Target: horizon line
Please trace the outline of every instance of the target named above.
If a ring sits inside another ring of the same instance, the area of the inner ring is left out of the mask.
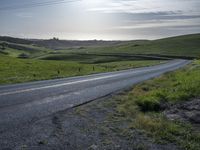
[[[163,39],[177,37],[181,36],[194,35],[200,34],[200,32],[196,33],[184,34],[180,34],[173,36],[167,36],[162,38],[161,36],[161,38],[145,39],[140,38],[127,40],[115,40],[109,39],[111,40],[101,39],[94,39],[96,38],[92,39],[68,39],[60,38],[55,36],[54,38],[54,36],[51,38],[31,38],[19,37],[8,35],[0,35],[0,37],[6,37],[19,39],[30,40],[53,40],[68,41],[109,41],[107,42],[111,41],[109,42],[116,41],[123,41],[121,42],[126,41],[140,41],[144,40],[142,41],[146,40],[150,41]]]

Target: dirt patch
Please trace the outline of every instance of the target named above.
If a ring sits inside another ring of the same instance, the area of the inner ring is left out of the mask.
[[[173,106],[168,110],[164,111],[164,113],[167,117],[168,119],[173,120],[178,120],[191,123],[192,124],[195,126],[200,124],[200,98],[196,99],[194,99],[190,101],[184,102],[179,103]]]

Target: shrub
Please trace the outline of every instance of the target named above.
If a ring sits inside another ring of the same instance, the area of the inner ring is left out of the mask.
[[[0,49],[3,50],[5,50],[7,45],[7,43],[3,42],[4,43],[0,43],[1,47]]]
[[[140,96],[142,97],[138,97],[137,101],[136,99],[136,104],[139,106],[142,111],[159,111],[161,109],[160,106],[160,101],[157,97],[151,96],[146,96],[148,97],[144,96]]]
[[[186,68],[172,73],[168,73],[158,78],[146,83],[145,86],[150,87],[147,91],[145,87],[145,92],[144,90],[144,86],[138,86],[136,90],[133,91],[133,95],[134,94],[138,96],[135,96],[135,101],[136,103],[142,111],[158,111],[167,107],[163,106],[165,107],[162,106],[169,103],[173,103],[172,104],[176,102],[188,100],[192,98],[196,97],[200,95],[200,74],[199,61],[197,61],[193,64],[197,64],[195,66],[191,67],[192,65]]]

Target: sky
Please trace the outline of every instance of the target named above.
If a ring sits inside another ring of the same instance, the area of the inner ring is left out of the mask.
[[[24,38],[31,38],[48,39],[54,37],[58,37],[59,39],[76,40],[91,40],[95,39],[100,40],[123,40],[146,39],[155,39],[179,35],[196,33],[200,33],[200,0],[0,0],[0,36],[10,36]]]

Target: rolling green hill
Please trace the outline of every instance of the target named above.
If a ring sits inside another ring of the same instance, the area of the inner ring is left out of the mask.
[[[124,45],[107,47],[91,48],[87,48],[83,50],[79,50],[75,52],[94,53],[114,53],[133,54],[140,54],[157,55],[176,56],[181,56],[196,57],[200,57],[200,34],[194,34],[192,35],[187,35],[175,37],[168,38],[150,41],[134,42],[134,41]]]
[[[5,37],[0,37],[0,45],[3,41],[7,43],[7,49],[0,53],[7,53],[12,56],[17,56],[23,53],[27,54],[32,58],[37,58],[55,60],[69,60],[72,58],[70,57],[73,53],[73,60],[75,55],[86,54],[100,55],[98,54],[111,54],[136,55],[161,56],[169,56],[194,58],[195,57],[200,57],[200,34],[191,34],[193,35],[188,35],[173,37],[163,39],[148,41],[150,40],[146,40],[124,41],[125,42],[119,41],[109,41],[111,42],[103,41],[70,41],[60,40],[56,39],[56,43],[60,43],[53,46],[52,43],[55,43],[55,40],[33,40],[33,41],[21,39]],[[60,44],[62,44],[63,48],[66,43],[67,48],[60,49]],[[50,44],[54,49],[48,49]],[[81,56],[77,56],[78,59]],[[59,50],[54,50],[58,48]]]
[[[160,59],[166,59],[167,56],[174,57],[189,57],[193,58],[200,56],[200,34],[196,34],[192,35],[188,35],[157,40],[152,41],[142,40],[132,41],[126,42],[122,44],[118,44],[114,46],[101,46],[97,45],[96,47],[92,46],[79,48],[74,48],[74,47],[61,50],[55,50],[29,43],[31,41],[17,39],[13,38],[3,39],[3,41],[0,37],[0,83],[13,83],[29,81],[64,77],[89,74],[100,72],[104,72],[125,69],[137,67],[146,66],[155,64],[160,63]],[[18,59],[20,58],[27,58],[25,59]]]
[[[5,41],[0,41],[0,53],[10,56],[14,57],[18,57],[23,54],[27,56],[29,58],[38,57],[44,54],[46,54],[51,51],[53,51],[44,47],[40,47],[30,44],[13,43],[12,43]]]

